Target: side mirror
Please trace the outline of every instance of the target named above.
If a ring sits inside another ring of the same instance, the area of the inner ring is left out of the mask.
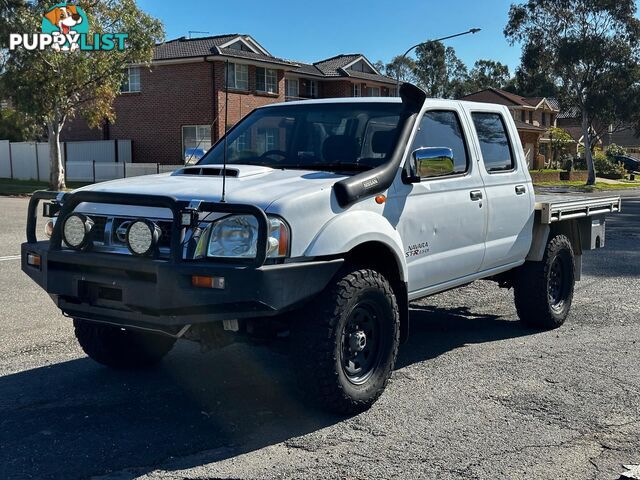
[[[452,149],[444,147],[424,147],[413,151],[410,166],[410,172],[406,179],[408,183],[419,183],[422,178],[437,177],[449,175],[455,173],[454,157]]]

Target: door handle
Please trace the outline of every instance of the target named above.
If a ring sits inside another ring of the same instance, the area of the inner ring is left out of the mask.
[[[525,192],[526,194],[526,189],[524,185],[518,185],[516,186],[515,187],[515,191],[517,195],[523,195]]]
[[[478,190],[475,190],[470,192],[470,197],[472,201],[478,201],[482,199],[483,197],[482,191]]]

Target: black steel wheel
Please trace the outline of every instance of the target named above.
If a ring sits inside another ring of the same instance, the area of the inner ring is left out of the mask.
[[[568,297],[570,286],[568,281],[570,268],[572,268],[569,256],[564,252],[554,258],[549,269],[549,273],[547,289],[549,307],[555,312],[560,313],[564,310],[565,303]]]
[[[382,350],[381,346],[382,340],[380,336],[383,311],[373,301],[363,301],[355,306],[348,317],[342,332],[341,364],[345,375],[349,381],[358,386],[366,382],[380,362]]]
[[[393,370],[398,349],[400,320],[398,307],[394,293],[388,281],[378,272],[366,268],[342,273],[313,301],[302,310],[291,316],[291,340],[299,382],[303,393],[309,400],[330,411],[342,414],[353,414],[367,409],[377,400],[384,390]]]
[[[570,240],[564,235],[559,234],[550,236],[542,262],[527,262],[516,272],[514,286],[514,299],[519,318],[526,324],[537,328],[552,329],[561,326],[565,321],[569,313],[573,297],[575,281],[575,271],[574,254]]]

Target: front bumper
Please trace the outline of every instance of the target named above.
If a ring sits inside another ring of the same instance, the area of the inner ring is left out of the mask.
[[[93,192],[78,192],[64,196],[55,227],[50,241],[38,242],[36,238],[36,212],[39,201],[60,198],[53,192],[36,192],[30,201],[27,224],[27,241],[21,249],[23,271],[50,294],[61,310],[68,316],[143,328],[161,329],[169,333],[176,332],[186,325],[222,320],[273,315],[293,308],[323,290],[343,263],[343,259],[265,265],[268,224],[266,214],[256,206],[198,202],[196,207],[169,197]],[[62,248],[62,221],[82,202],[164,207],[172,210],[171,253],[167,260],[87,251],[81,252]],[[183,259],[182,243],[184,234],[181,217],[184,213],[196,211],[253,214],[258,222],[258,254],[250,263],[240,264]],[[224,289],[201,288],[192,286],[192,276],[224,277]],[[36,267],[27,263],[28,253],[40,256],[40,265]]]
[[[49,242],[22,243],[22,270],[53,297],[60,309],[68,316],[142,327],[149,326],[164,327],[168,330],[190,324],[232,319],[273,315],[294,307],[322,291],[343,263],[343,259],[271,265],[258,267],[192,262],[175,264],[167,261],[130,256],[49,249]],[[225,289],[202,288],[191,286],[192,275],[224,277]],[[27,253],[40,255],[41,264],[38,268],[27,264]]]

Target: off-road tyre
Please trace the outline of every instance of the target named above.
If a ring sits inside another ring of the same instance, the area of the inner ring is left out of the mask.
[[[369,269],[343,270],[323,292],[292,319],[291,334],[294,367],[298,376],[299,384],[304,395],[317,406],[335,413],[349,415],[366,410],[379,398],[386,386],[394,368],[398,349],[400,332],[400,319],[398,305],[393,290],[386,278],[379,273]],[[362,333],[366,339],[362,343]]]
[[[172,348],[176,340],[171,337],[150,333],[123,329],[118,327],[78,319],[74,319],[75,335],[81,347],[88,356],[97,362],[111,368],[125,370],[145,369],[156,366]]]
[[[573,297],[575,281],[575,266],[573,249],[570,240],[564,235],[559,234],[550,236],[542,262],[527,262],[516,271],[514,286],[514,295],[516,310],[521,321],[530,327],[542,329],[554,329],[559,327],[565,322],[570,310]]]

